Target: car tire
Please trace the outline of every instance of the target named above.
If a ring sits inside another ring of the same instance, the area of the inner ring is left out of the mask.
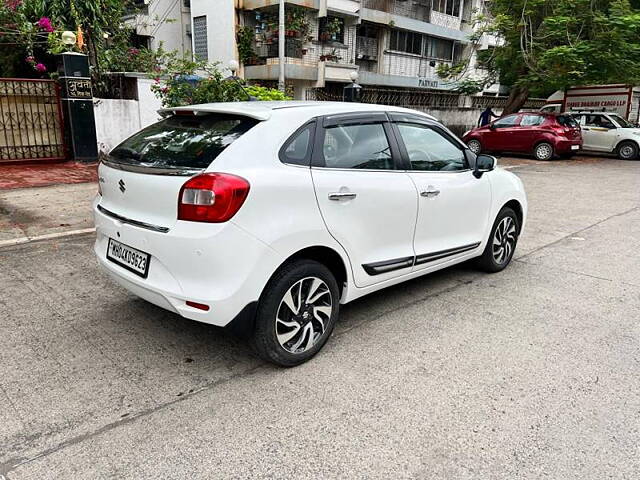
[[[477,263],[478,268],[489,273],[496,273],[505,269],[511,261],[517,245],[520,228],[518,218],[514,211],[508,207],[504,207],[497,216],[483,254],[478,258]]]
[[[320,263],[312,260],[298,260],[286,264],[275,273],[266,286],[261,296],[257,309],[255,325],[251,340],[252,345],[260,357],[267,361],[283,367],[292,367],[304,363],[315,355],[324,345],[332,333],[339,314],[339,290],[337,281],[329,269]]]
[[[554,156],[554,151],[553,147],[550,143],[546,142],[541,142],[535,146],[534,151],[535,160],[544,161],[552,160]]]
[[[480,141],[476,139],[471,139],[467,144],[468,147],[473,153],[477,155],[481,153],[482,153],[482,145]]]
[[[624,141],[618,146],[617,151],[617,155],[620,159],[625,160],[630,160],[638,158],[639,149],[637,144],[631,141]]]

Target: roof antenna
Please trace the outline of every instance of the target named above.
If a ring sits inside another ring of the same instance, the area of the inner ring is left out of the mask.
[[[231,72],[231,76],[224,79],[227,81],[233,81],[237,83],[240,87],[246,96],[248,101],[257,101],[259,99],[249,94],[244,87],[242,80],[237,75],[236,77],[236,72],[239,67],[239,63],[234,58],[228,62],[228,68]]]

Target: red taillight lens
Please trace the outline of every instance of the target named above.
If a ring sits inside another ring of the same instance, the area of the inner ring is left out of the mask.
[[[247,197],[250,187],[248,181],[240,177],[228,174],[216,173],[205,173],[192,178],[183,185],[179,193],[178,210],[178,220],[201,222],[218,223],[227,221],[233,217],[241,207]]]

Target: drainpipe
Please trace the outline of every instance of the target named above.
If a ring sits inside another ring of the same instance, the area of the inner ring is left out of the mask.
[[[278,31],[279,33],[278,37],[279,47],[279,73],[278,88],[281,92],[285,92],[285,42],[286,38],[285,33],[285,0],[280,0],[279,5],[279,27]]]

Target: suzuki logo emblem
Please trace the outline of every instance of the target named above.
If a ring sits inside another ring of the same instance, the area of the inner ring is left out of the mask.
[[[119,182],[118,181],[119,188],[122,193],[124,193],[126,189],[125,183],[121,178]]]

